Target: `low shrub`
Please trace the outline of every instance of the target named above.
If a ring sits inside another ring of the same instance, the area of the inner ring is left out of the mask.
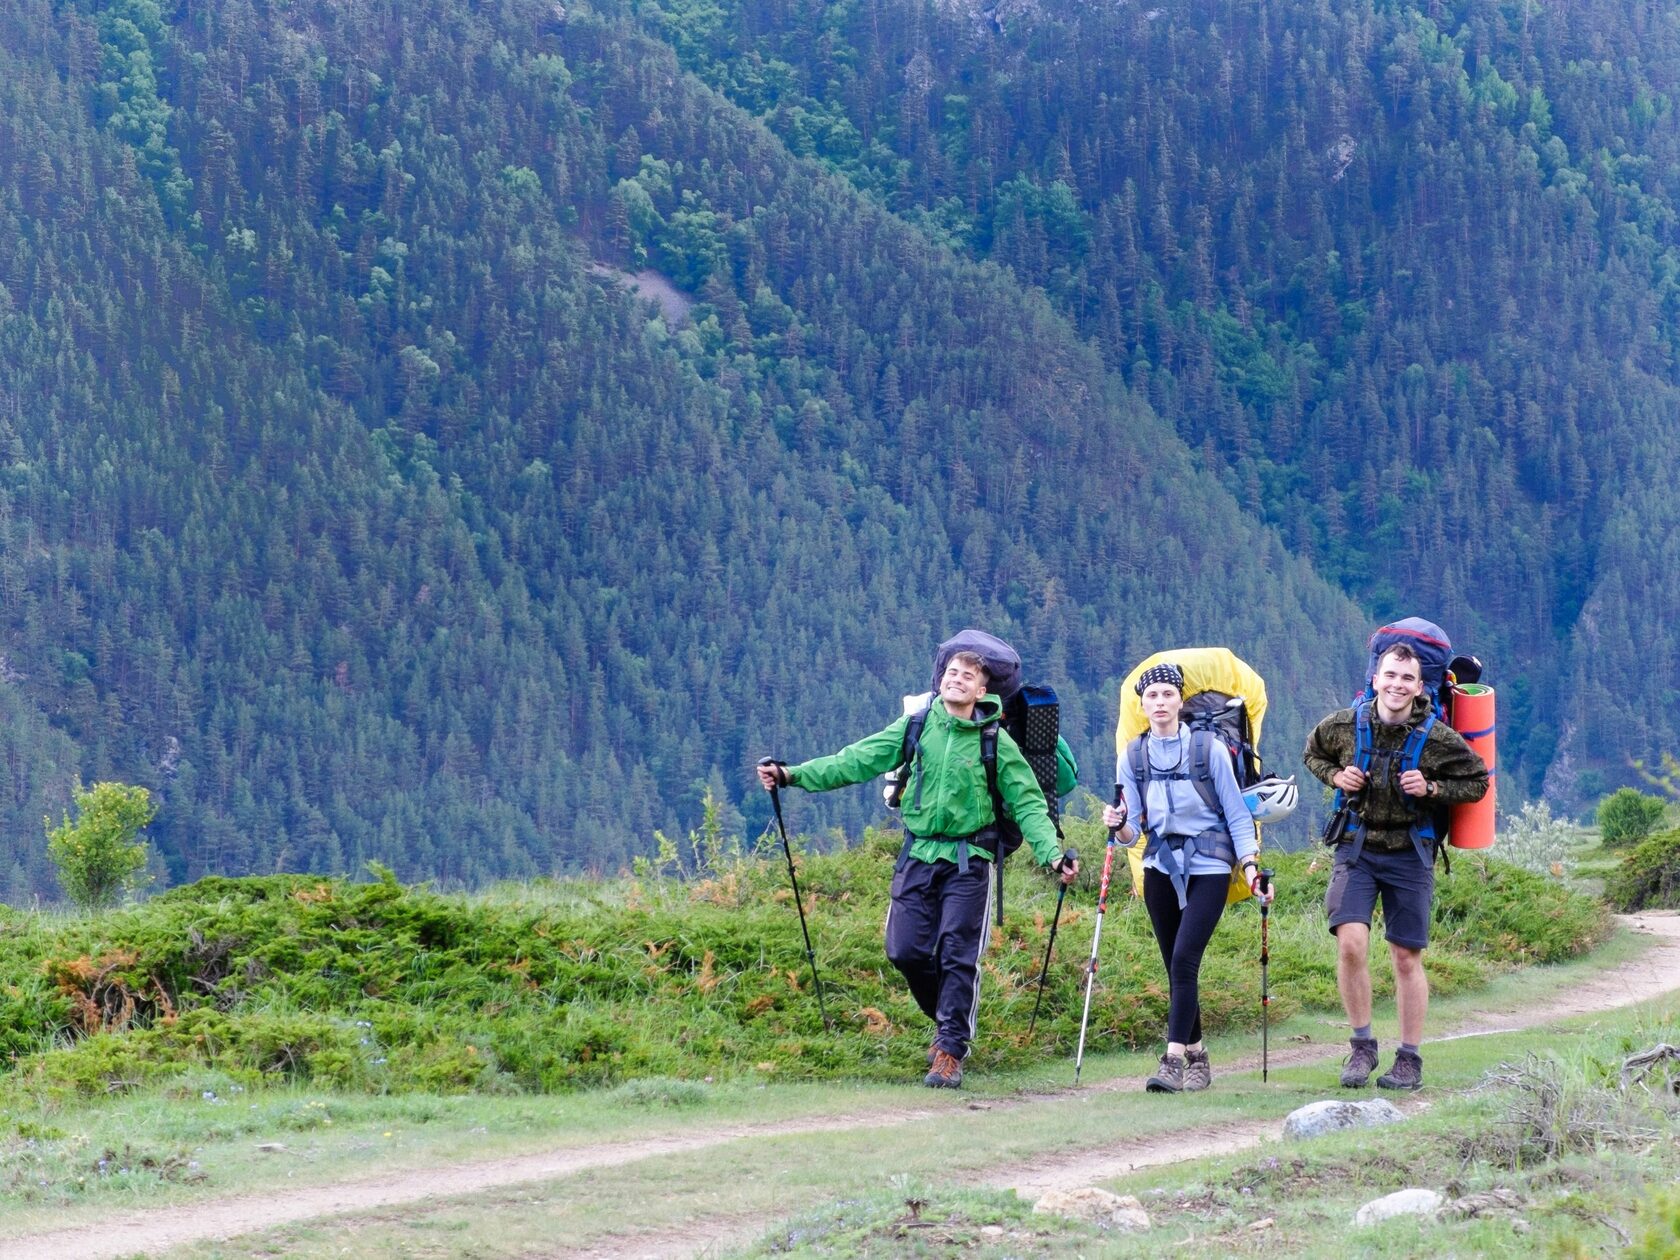
[[[1667,804],[1662,798],[1649,795],[1630,787],[1623,787],[1603,799],[1597,808],[1596,816],[1605,848],[1619,848],[1636,844],[1650,836],[1662,822]]]
[[[1519,1064],[1504,1064],[1489,1074],[1483,1086],[1498,1090],[1505,1112],[1498,1122],[1480,1127],[1464,1139],[1464,1155],[1513,1169],[1558,1160],[1571,1155],[1595,1155],[1616,1149],[1642,1151],[1672,1140],[1680,1128],[1680,1096],[1675,1092],[1676,1056],[1667,1038],[1680,1038],[1671,1026],[1654,1033],[1625,1032],[1610,1055],[1583,1051],[1530,1054]]]
[[[929,1026],[884,956],[880,937],[897,840],[874,832],[848,851],[800,857],[800,879],[831,1024],[823,1026],[781,854],[735,857],[698,879],[654,878],[604,884],[540,883],[467,897],[400,885],[387,871],[365,884],[301,875],[207,879],[120,911],[89,917],[0,916],[0,1046],[14,1065],[9,1086],[42,1095],[95,1094],[209,1078],[251,1089],[267,1083],[314,1084],[371,1093],[553,1091],[711,1077],[905,1079],[919,1074]],[[1007,876],[1006,920],[985,954],[977,1067],[1017,1069],[1072,1050],[1078,1034],[1102,848],[1101,827],[1070,818],[1069,839],[1088,855],[1085,879],[1067,897],[1035,1034],[1026,1036],[1056,903],[1055,884],[1018,855]],[[1550,881],[1482,857],[1462,859],[1441,882],[1441,939],[1430,956],[1433,989],[1442,995],[1481,984],[1493,969],[1580,954],[1602,935],[1603,911]],[[1164,1031],[1168,986],[1146,916],[1119,871],[1112,889],[1090,1019],[1089,1047],[1151,1046]],[[1337,1010],[1334,953],[1320,906],[1329,863],[1310,854],[1277,854],[1270,974],[1273,1019],[1304,1009]],[[1207,954],[1202,979],[1204,1022],[1210,1032],[1256,1028],[1260,1018],[1258,913],[1251,902],[1230,909]]]
[[[1680,909],[1680,827],[1649,838],[1624,855],[1618,868],[1606,885],[1605,898],[1620,911],[1629,912],[1650,909]]]
[[[1624,1260],[1671,1260],[1680,1255],[1680,1187],[1672,1186],[1653,1186],[1639,1208],[1635,1224],[1636,1232],[1629,1247],[1622,1253]]]

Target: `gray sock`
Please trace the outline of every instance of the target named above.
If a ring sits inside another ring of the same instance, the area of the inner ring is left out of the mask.
[[[1352,1038],[1356,1040],[1370,1040],[1374,1039],[1371,1025],[1367,1025],[1354,1029],[1352,1033]]]
[[[1411,1054],[1416,1057],[1421,1057],[1419,1053],[1419,1047],[1414,1044],[1401,1043],[1400,1051]]]

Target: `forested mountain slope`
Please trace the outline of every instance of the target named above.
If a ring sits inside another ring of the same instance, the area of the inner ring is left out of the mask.
[[[1092,4],[1061,0],[733,0],[623,0],[622,7],[673,44],[685,63],[771,125],[796,152],[814,154],[903,217],[1044,292],[1248,510],[1275,524],[1291,547],[1378,617],[1426,608],[1495,663],[1502,690],[1502,767],[1520,787],[1578,800],[1677,741],[1672,454],[1680,435],[1675,356],[1680,333],[1680,125],[1680,18],[1672,7],[1622,0],[1563,5],[1440,2]]]
[[[761,751],[805,756],[879,725],[924,678],[932,642],[962,624],[985,623],[1032,649],[1034,674],[1061,685],[1089,782],[1106,782],[1114,680],[1165,642],[1230,641],[1274,680],[1273,750],[1285,759],[1354,672],[1365,617],[1244,509],[1054,303],[994,264],[963,258],[786,148],[758,123],[680,71],[671,54],[619,20],[543,3],[106,4],[23,2],[0,11],[0,632],[9,898],[49,886],[35,837],[75,777],[140,781],[163,796],[154,837],[174,879],[275,868],[354,871],[367,857],[448,881],[619,864],[665,829],[693,826],[704,786],[764,821],[746,770]],[[687,327],[655,319],[596,263],[635,264],[639,252],[699,301]],[[873,817],[872,792],[805,806],[803,824]]]

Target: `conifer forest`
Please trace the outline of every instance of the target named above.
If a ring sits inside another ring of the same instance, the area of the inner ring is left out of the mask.
[[[703,819],[752,837],[770,812],[750,768],[765,753],[802,760],[882,727],[927,683],[934,644],[970,624],[1014,641],[1032,679],[1056,685],[1085,786],[1107,796],[1119,680],[1145,655],[1175,645],[1226,644],[1265,675],[1272,696],[1262,752],[1289,774],[1311,724],[1357,689],[1372,627],[1422,614],[1483,660],[1499,693],[1501,797],[1582,810],[1680,745],[1680,8],[1647,0],[1181,0],[15,0],[0,0],[0,818],[0,901],[57,895],[42,832],[81,782],[147,786],[160,887],[219,873],[361,873],[369,861],[445,885],[620,868]],[[878,791],[787,798],[796,829],[821,838],[881,819]]]

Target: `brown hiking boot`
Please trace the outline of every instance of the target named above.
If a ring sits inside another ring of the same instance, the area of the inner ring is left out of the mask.
[[[1157,1071],[1147,1079],[1145,1085],[1146,1091],[1151,1092],[1177,1093],[1182,1091],[1185,1087],[1186,1060],[1182,1056],[1170,1054],[1162,1054]]]
[[[1375,1039],[1354,1038],[1350,1041],[1351,1051],[1345,1063],[1340,1079],[1341,1086],[1349,1089],[1365,1087],[1378,1062],[1378,1043]]]
[[[963,1073],[960,1061],[955,1056],[936,1048],[930,1070],[924,1078],[924,1085],[931,1088],[959,1088],[963,1079]]]
[[[1195,1092],[1206,1089],[1211,1085],[1212,1075],[1209,1057],[1205,1050],[1187,1050],[1183,1080],[1183,1089],[1187,1092]]]
[[[1378,1078],[1376,1083],[1380,1088],[1398,1090],[1414,1091],[1420,1089],[1422,1084],[1422,1064],[1420,1055],[1403,1050],[1399,1050],[1389,1071]]]

